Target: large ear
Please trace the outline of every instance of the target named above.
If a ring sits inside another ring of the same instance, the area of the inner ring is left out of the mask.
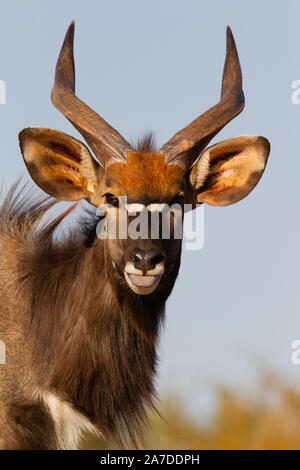
[[[261,177],[267,162],[270,149],[270,144],[266,138],[259,136],[251,136],[245,135],[223,141],[208,148],[202,153],[198,161],[193,167],[190,174],[190,182],[194,190],[197,194],[197,202],[202,203],[207,203],[214,206],[226,206],[234,203],[242,199],[249,194],[256,185]]]
[[[27,128],[21,131],[19,135],[20,146],[23,157],[28,170],[34,181],[47,193],[57,199],[68,201],[75,201],[84,198],[90,198],[94,192],[101,170],[100,165],[94,160],[86,146],[75,138],[61,132],[47,128],[39,127],[37,128]]]

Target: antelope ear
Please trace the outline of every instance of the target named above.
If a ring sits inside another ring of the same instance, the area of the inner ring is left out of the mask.
[[[223,141],[212,146],[205,150],[201,155],[198,161],[193,167],[190,174],[190,182],[197,195],[197,202],[202,203],[207,203],[214,206],[226,206],[238,202],[249,194],[259,181],[263,173],[268,157],[270,149],[269,141],[265,138],[260,136],[251,136],[245,135]]]
[[[28,170],[34,181],[47,193],[57,199],[68,201],[75,201],[84,198],[90,198],[94,192],[101,169],[100,165],[94,160],[86,146],[76,139],[62,132],[42,127],[37,128],[27,128],[21,131],[19,135],[20,146],[23,157]]]

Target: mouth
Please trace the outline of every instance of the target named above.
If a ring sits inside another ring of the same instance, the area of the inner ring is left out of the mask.
[[[125,278],[129,286],[136,294],[141,295],[146,295],[151,293],[155,290],[159,283],[162,276],[160,275],[155,276],[127,274],[129,273],[125,272]]]
[[[157,287],[162,277],[163,273],[162,269],[154,270],[150,271],[145,275],[140,274],[136,272],[137,270],[131,268],[131,269],[126,266],[124,273],[127,282],[129,286],[136,294],[141,295],[146,295],[152,293]]]

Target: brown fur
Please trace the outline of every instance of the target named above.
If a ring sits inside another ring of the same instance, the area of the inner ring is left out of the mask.
[[[128,154],[127,163],[114,163],[109,166],[106,171],[106,180],[107,191],[111,190],[112,193],[118,196],[123,195],[127,195],[128,199],[134,201],[143,201],[144,203],[158,201],[168,202],[171,203],[173,198],[183,187],[185,181],[184,177],[185,171],[177,165],[165,165],[163,154],[151,153],[133,152]],[[143,180],[143,184],[139,183]]]
[[[7,448],[59,448],[76,445],[73,431],[64,433],[64,429],[71,425],[77,434],[78,426],[91,422],[105,437],[113,437],[121,444],[128,442],[136,445],[141,435],[147,407],[154,407],[154,379],[157,360],[156,349],[157,336],[164,317],[164,304],[173,287],[180,266],[181,239],[132,239],[101,240],[96,235],[97,220],[80,221],[68,235],[55,237],[55,230],[71,209],[47,224],[43,223],[43,216],[53,203],[48,200],[35,202],[23,191],[13,187],[0,209],[0,340],[6,344],[7,362],[0,367],[0,446]],[[72,201],[85,198],[95,206],[112,203],[114,215],[118,212],[119,196],[127,196],[129,202],[146,204],[160,202],[171,205],[173,201],[188,202],[195,206],[196,200],[217,205],[231,204],[248,194],[263,172],[269,150],[267,139],[258,138],[263,149],[252,167],[251,160],[245,159],[253,177],[241,169],[238,161],[234,178],[224,159],[215,162],[215,172],[210,168],[209,153],[203,165],[203,157],[191,168],[198,156],[220,129],[242,110],[244,104],[240,66],[232,33],[227,28],[227,49],[220,102],[179,132],[156,152],[151,135],[139,143],[135,151],[122,136],[75,95],[75,76],[73,52],[74,22],[69,28],[57,63],[52,98],[53,104],[75,125],[102,164],[96,163],[86,146],[77,140],[55,130],[42,128],[26,128],[18,135],[24,160],[34,181],[49,194],[58,199]],[[130,283],[130,274],[124,269],[129,263],[139,272],[146,273],[146,266],[164,266],[154,290],[140,290]],[[225,155],[234,166],[233,148],[226,149]],[[208,177],[211,185],[205,186]]]
[[[154,380],[157,361],[156,346],[158,334],[164,318],[164,304],[173,287],[180,266],[181,240],[171,239],[98,239],[95,228],[100,220],[90,215],[81,220],[66,234],[58,236],[54,232],[73,207],[47,224],[44,220],[55,201],[48,199],[35,201],[24,189],[14,186],[3,203],[0,212],[0,340],[6,342],[7,364],[0,366],[0,441],[7,448],[59,448],[70,445],[58,429],[57,420],[63,420],[65,428],[72,425],[72,414],[90,423],[106,437],[114,437],[121,446],[129,443],[136,446],[142,434],[147,408],[155,408]],[[212,146],[213,156],[211,167],[208,159],[201,169],[194,165],[190,176],[180,165],[166,164],[163,154],[153,152],[152,141],[149,137],[137,147],[145,151],[127,152],[127,162],[113,162],[104,169],[97,167],[97,182],[91,203],[104,202],[108,192],[116,197],[127,196],[129,202],[151,203],[160,202],[171,204],[177,195],[194,204],[196,194],[190,182],[191,175],[199,197],[208,196],[212,187],[212,199],[221,198],[219,204],[227,203],[246,195],[257,182],[264,168],[269,147],[263,138],[236,138],[233,143],[241,145],[246,140],[243,153],[239,153],[231,141]],[[150,295],[137,295],[130,288],[124,276],[124,268],[134,250],[157,251],[164,261],[164,273],[156,289]],[[236,186],[232,184],[232,168],[235,172]],[[247,150],[250,141],[253,147]],[[211,183],[206,186],[205,178]]]
[[[47,428],[52,429],[54,425],[51,418],[38,401],[32,401],[37,390],[47,390],[64,400],[89,419],[104,436],[112,436],[121,444],[132,442],[135,446],[142,431],[147,407],[154,407],[154,392],[153,377],[155,373],[157,358],[155,348],[157,336],[164,317],[164,303],[172,288],[179,268],[179,257],[172,269],[167,267],[164,281],[152,295],[140,297],[133,294],[121,279],[121,274],[113,270],[109,254],[105,250],[105,241],[95,238],[89,243],[96,226],[92,220],[82,222],[67,236],[54,240],[54,230],[63,217],[41,226],[42,216],[53,203],[48,201],[33,202],[22,189],[18,194],[16,186],[11,191],[2,206],[0,214],[1,221],[0,234],[2,254],[1,267],[1,290],[16,292],[15,298],[9,301],[7,295],[2,298],[0,338],[7,343],[7,364],[0,366],[0,380],[7,393],[0,392],[0,410],[10,410],[0,417],[0,438],[4,440],[7,448],[14,447],[6,439],[7,428],[14,429],[19,438],[17,446],[24,448],[57,448],[56,436],[49,431],[47,440],[39,440]],[[26,409],[25,425],[18,416]],[[26,433],[31,429],[30,420],[32,414],[32,429],[28,438]],[[2,336],[3,327],[6,333]]]

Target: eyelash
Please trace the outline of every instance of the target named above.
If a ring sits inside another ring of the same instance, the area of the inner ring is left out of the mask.
[[[118,198],[113,195],[113,194],[108,193],[103,196],[106,198],[106,203],[107,203],[113,206],[114,207],[119,207],[119,202]]]

